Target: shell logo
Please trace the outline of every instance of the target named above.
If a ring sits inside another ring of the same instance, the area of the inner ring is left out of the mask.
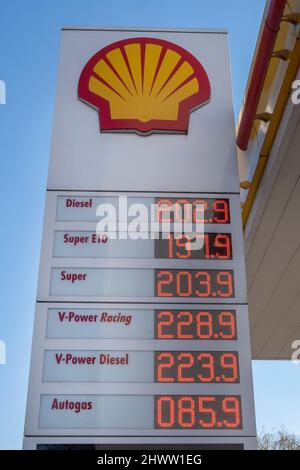
[[[97,109],[99,114],[100,130],[104,132],[135,132],[145,136],[155,132],[187,133],[190,112],[209,102],[211,91],[209,79],[203,67],[197,59],[190,53],[176,44],[163,40],[152,38],[131,38],[113,43],[97,52],[87,63],[81,73],[78,85],[78,98]]]

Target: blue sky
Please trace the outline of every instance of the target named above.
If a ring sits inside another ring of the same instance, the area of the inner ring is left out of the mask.
[[[1,210],[2,214],[1,253],[0,338],[7,343],[7,366],[0,366],[0,449],[21,447],[22,439],[38,268],[53,110],[60,34],[61,25],[116,26],[196,27],[228,28],[229,33],[235,112],[237,116],[242,99],[263,10],[264,0],[186,0],[153,0],[145,2],[132,0],[111,0],[107,2],[100,0],[0,0],[0,80],[5,80],[7,87],[7,105],[0,106]],[[299,407],[300,385],[299,375],[300,367],[284,362],[254,363],[254,380],[258,428],[264,426],[268,429],[283,424],[290,430],[300,435],[300,414]]]

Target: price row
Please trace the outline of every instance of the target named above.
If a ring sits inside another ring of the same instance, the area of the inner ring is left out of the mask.
[[[204,260],[232,260],[232,239],[230,233],[209,233],[181,234],[167,233],[163,236],[161,232],[157,234],[157,238],[153,238],[148,232],[138,234],[138,238],[127,235],[123,232],[117,232],[111,235],[107,232],[99,234],[89,231],[63,231],[59,230],[54,232],[54,239],[53,256],[57,258],[86,258],[115,259],[119,258],[124,259],[168,259],[191,260],[195,259]]]
[[[162,269],[98,268],[75,268],[52,268],[50,283],[50,296],[60,296],[114,297],[118,298],[139,297],[178,298],[185,299],[189,298],[202,299],[230,299],[235,297],[235,286],[233,270],[221,269]]]
[[[135,196],[85,196],[75,196],[71,197],[63,196],[59,196],[57,202],[56,220],[61,221],[94,221],[98,222],[101,214],[105,216],[106,220],[110,220],[125,221],[129,222],[134,219],[139,215],[144,221],[151,218],[154,213],[153,222],[189,223],[208,224],[230,224],[230,212],[229,199],[225,198],[207,198],[203,197],[195,198],[158,198]]]

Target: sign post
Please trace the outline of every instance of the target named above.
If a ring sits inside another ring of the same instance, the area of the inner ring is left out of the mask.
[[[48,182],[24,441],[24,448],[92,448],[198,448],[255,448],[256,441],[243,241],[227,40],[224,31],[172,30],[108,30],[67,28],[63,30],[53,135]]]

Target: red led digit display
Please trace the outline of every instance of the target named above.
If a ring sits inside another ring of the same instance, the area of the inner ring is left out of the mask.
[[[218,310],[201,310],[197,311],[185,310],[155,310],[155,339],[170,340],[174,339],[178,340],[237,340],[236,311]]]
[[[217,198],[179,198],[181,199],[173,198],[155,198],[155,203],[157,206],[157,220],[160,222],[182,222],[212,224],[226,224],[230,223],[230,218],[229,199]]]
[[[176,238],[172,232],[166,239],[160,238],[155,240],[155,258],[162,259],[183,259],[224,260],[232,260],[232,249],[231,234],[225,233],[209,233],[193,235],[194,236],[184,235],[180,238]],[[201,249],[197,249],[197,243],[200,242]]]
[[[229,395],[210,395],[206,396],[174,395],[159,395],[155,397],[155,429],[242,429],[241,400],[241,396]]]
[[[204,298],[230,298],[234,297],[234,279],[232,270],[200,270],[188,269],[184,270],[166,269],[155,269],[155,295],[158,297],[178,297],[187,298],[191,297]]]
[[[155,381],[161,383],[239,383],[239,376],[238,353],[229,351],[155,351]]]

